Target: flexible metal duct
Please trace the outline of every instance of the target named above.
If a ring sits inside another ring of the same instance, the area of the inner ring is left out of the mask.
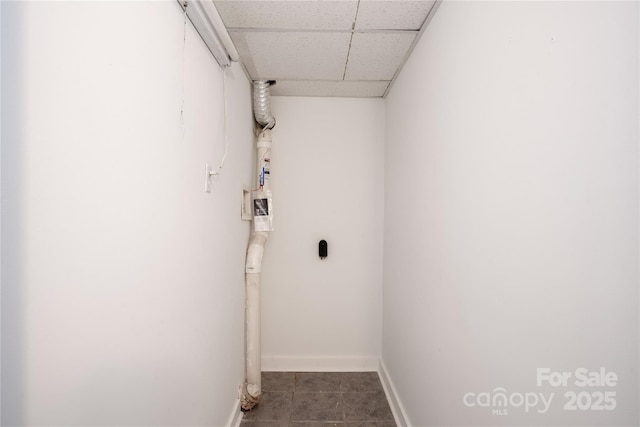
[[[260,124],[265,129],[272,129],[276,123],[275,119],[271,113],[270,102],[270,92],[269,87],[275,82],[263,80],[253,82],[253,94],[254,114],[256,122]]]

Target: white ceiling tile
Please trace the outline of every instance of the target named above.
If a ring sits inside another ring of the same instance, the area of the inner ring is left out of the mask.
[[[385,29],[416,30],[420,29],[435,1],[436,0],[388,0],[384,1],[374,0],[361,0],[358,12],[355,29],[357,30],[366,29]]]
[[[326,1],[273,1],[217,0],[215,5],[227,28],[250,28],[306,30],[310,29],[341,30],[351,30],[354,22],[358,5],[358,0]]]
[[[281,80],[269,89],[273,96],[315,96],[338,97],[382,97],[389,85],[389,81],[369,81],[365,82],[361,81],[293,81]]]
[[[404,61],[427,16],[437,5],[434,0],[213,0],[240,54],[241,60],[252,79],[266,79],[279,81],[272,91],[275,95],[373,97],[383,96]]]
[[[249,73],[253,79],[282,79],[339,80],[343,78],[345,64],[349,48],[350,33],[300,32],[267,32],[233,31],[230,34]]]
[[[417,34],[416,32],[404,32],[402,33],[354,33],[351,45],[345,77],[346,80],[391,80],[398,69],[402,64],[409,49]]]

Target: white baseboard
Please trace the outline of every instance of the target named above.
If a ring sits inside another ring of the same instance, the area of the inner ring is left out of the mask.
[[[380,358],[378,371],[386,395],[392,410],[395,422],[398,427],[411,427],[402,404],[398,397],[396,390],[387,372],[384,362]]]
[[[262,365],[262,371],[302,372],[352,372],[377,371],[379,363],[377,357],[298,357],[276,356],[263,356],[261,361]]]
[[[240,409],[240,401],[241,400],[237,399],[232,409],[231,415],[229,417],[227,425],[229,427],[239,427],[242,420],[243,414],[241,410]]]

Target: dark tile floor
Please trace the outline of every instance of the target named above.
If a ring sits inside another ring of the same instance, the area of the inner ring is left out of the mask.
[[[391,410],[387,401],[377,372],[305,372],[301,373],[283,372],[262,372],[262,385],[263,395],[259,404],[253,410],[245,412],[240,427],[396,427]]]

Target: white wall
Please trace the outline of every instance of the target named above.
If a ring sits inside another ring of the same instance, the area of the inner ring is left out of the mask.
[[[275,231],[271,233],[265,252],[262,278],[263,368],[267,370],[376,370],[380,352],[381,310],[384,104],[382,99],[295,98],[272,97],[272,110],[277,122],[273,135],[271,182],[274,200]],[[318,256],[318,243],[322,238],[328,242],[328,257],[322,261]]]
[[[413,426],[472,425],[638,425],[638,241],[639,35],[638,2],[443,2],[392,90],[386,105],[383,360],[406,414],[406,422]],[[492,392],[500,386],[508,392],[556,394],[547,413],[507,406],[508,415],[492,415],[492,407],[464,406],[464,393]],[[596,392],[616,392],[616,410],[562,410],[571,390],[589,393],[584,402]],[[613,370],[620,379],[615,387],[574,387],[576,368]],[[565,387],[536,386],[537,367],[573,373]]]
[[[175,2],[2,2],[2,425],[196,425],[225,426],[237,405],[237,388],[243,378],[243,266],[249,227],[239,216],[242,183],[251,183],[253,141],[249,83],[237,65],[227,72],[230,148],[223,174],[214,182],[211,194],[203,192],[205,162],[218,164],[224,151],[223,126],[222,73]]]

